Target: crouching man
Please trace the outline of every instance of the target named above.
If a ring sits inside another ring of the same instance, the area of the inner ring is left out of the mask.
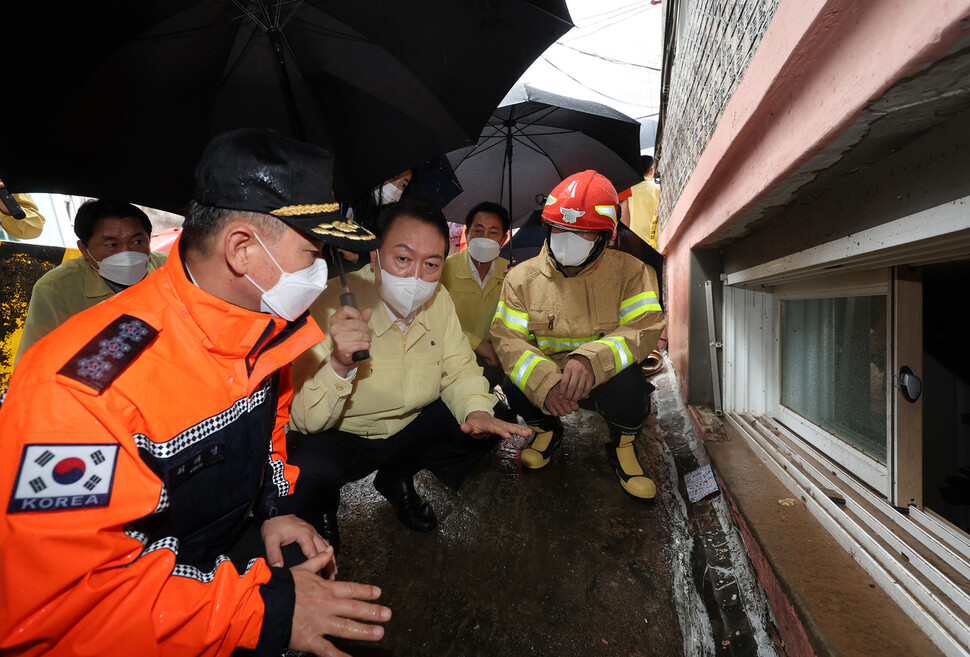
[[[379,588],[334,580],[333,551],[309,524],[284,510],[299,474],[286,460],[284,429],[291,395],[289,361],[324,337],[305,311],[328,281],[321,240],[337,231],[370,234],[344,220],[330,191],[333,160],[327,151],[263,130],[244,129],[222,134],[209,144],[197,169],[195,199],[182,234],[166,264],[137,284],[68,319],[25,353],[13,375],[0,414],[0,653],[24,655],[231,655],[239,647],[260,655],[280,655],[287,647],[320,655],[338,654],[324,635],[372,641],[380,639],[391,610],[370,602],[380,595]],[[233,551],[250,531],[261,538],[263,556],[234,560]],[[281,550],[296,543],[307,561],[285,569]]]
[[[414,491],[413,476],[426,468],[456,491],[473,467],[495,442],[489,436],[531,435],[527,428],[493,418],[492,409],[496,402],[460,324],[448,291],[438,285],[448,247],[449,230],[440,209],[421,199],[406,199],[385,208],[374,227],[383,244],[370,254],[370,269],[348,275],[348,284],[357,297],[361,311],[340,304],[341,289],[329,287],[310,308],[314,319],[329,325],[328,338],[295,361],[293,371],[295,391],[287,446],[290,462],[300,467],[300,484],[294,496],[296,512],[311,522],[336,550],[340,547],[337,516],[341,486],[377,471],[373,486],[391,503],[400,521],[415,532],[435,529],[437,522],[433,509]],[[369,359],[353,361],[353,353],[369,349]]]
[[[654,349],[666,322],[657,297],[658,283],[654,270],[628,254],[606,248],[607,242],[616,236],[618,201],[614,187],[604,176],[590,170],[567,177],[549,195],[541,217],[549,230],[541,253],[508,272],[491,328],[493,343],[507,375],[502,385],[511,406],[537,433],[521,456],[522,465],[533,470],[547,466],[565,431],[559,418],[578,410],[581,402],[598,410],[607,422],[610,437],[606,451],[624,490],[636,499],[654,498],[655,486],[640,466],[634,445],[650,408],[649,393],[654,389],[645,379],[638,364]]]

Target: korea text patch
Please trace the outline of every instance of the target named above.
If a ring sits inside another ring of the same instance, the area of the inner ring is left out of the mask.
[[[108,506],[111,496],[119,446],[115,444],[25,444],[13,493],[7,513],[45,511],[72,510]]]

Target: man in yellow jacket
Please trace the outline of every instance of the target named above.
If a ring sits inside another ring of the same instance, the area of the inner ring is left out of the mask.
[[[390,502],[400,521],[412,530],[426,532],[437,526],[433,508],[416,494],[412,476],[426,468],[456,491],[470,471],[495,442],[489,436],[531,435],[527,428],[493,418],[494,398],[463,332],[448,292],[437,287],[447,252],[449,232],[442,211],[429,202],[412,197],[391,205],[379,217],[375,229],[383,243],[370,255],[370,268],[347,275],[347,283],[357,296],[361,319],[351,320],[338,288],[332,285],[311,305],[311,314],[324,328],[328,336],[347,325],[354,325],[358,339],[335,345],[329,337],[295,360],[293,368],[294,397],[290,412],[291,426],[287,443],[289,461],[300,468],[300,483],[294,494],[294,512],[310,521],[336,550],[340,547],[337,516],[341,486],[377,471],[373,486]],[[351,363],[352,353],[369,349],[369,358]]]
[[[656,222],[660,190],[659,186],[654,180],[654,161],[652,156],[644,155],[641,159],[641,169],[643,177],[643,181],[619,194],[622,221],[645,242],[655,249],[657,245],[656,232]]]
[[[497,256],[510,230],[510,219],[507,210],[499,204],[487,201],[478,204],[468,212],[465,223],[468,245],[466,250],[447,256],[441,281],[451,296],[463,330],[489,383],[493,386],[499,384],[504,374],[492,343],[489,329],[496,308],[509,261]]]
[[[33,288],[15,362],[34,344],[72,316],[95,305],[143,279],[150,272],[162,266],[166,260],[167,254],[150,252],[151,223],[146,213],[132,204],[107,200],[88,200],[79,208],[75,218],[74,227],[82,257],[67,260],[38,279]]]
[[[546,466],[563,438],[564,428],[559,418],[590,404],[606,419],[610,436],[606,451],[624,490],[638,500],[655,497],[655,486],[640,466],[634,446],[650,407],[649,394],[654,388],[646,381],[638,364],[654,349],[666,322],[657,296],[658,284],[654,270],[626,253],[605,248],[608,240],[616,236],[618,199],[611,182],[591,169],[566,178],[549,195],[541,217],[550,230],[540,255],[512,269],[507,276],[491,329],[493,340],[507,375],[502,385],[511,406],[537,433],[521,456],[522,465],[533,470]]]

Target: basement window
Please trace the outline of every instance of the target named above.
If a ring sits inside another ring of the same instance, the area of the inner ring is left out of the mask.
[[[786,300],[782,302],[781,361],[781,404],[883,464],[887,461],[887,415],[886,394],[887,344],[885,296],[860,296],[819,299]]]
[[[888,495],[892,426],[889,400],[892,375],[890,367],[890,279],[888,269],[864,274],[840,275],[781,287],[776,290],[777,379],[775,415],[812,445],[836,460],[883,495]]]

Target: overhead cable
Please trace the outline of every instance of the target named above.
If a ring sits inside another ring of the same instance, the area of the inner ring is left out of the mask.
[[[611,96],[589,86],[564,70],[555,64],[544,54],[540,57],[552,67],[584,88],[610,100],[632,106],[649,108],[653,106],[621,99]]]
[[[624,21],[629,20],[638,15],[652,8],[648,6],[640,6],[628,10],[614,17],[608,22],[591,26],[585,26],[578,28],[572,30],[559,40],[560,43],[572,42],[590,36]],[[587,29],[590,27],[594,27],[594,29]]]
[[[552,45],[563,47],[585,55],[589,56],[611,63],[620,65],[646,69],[659,72],[660,68],[659,67],[625,61],[612,58],[587,51],[568,45],[568,44],[556,42]]]

